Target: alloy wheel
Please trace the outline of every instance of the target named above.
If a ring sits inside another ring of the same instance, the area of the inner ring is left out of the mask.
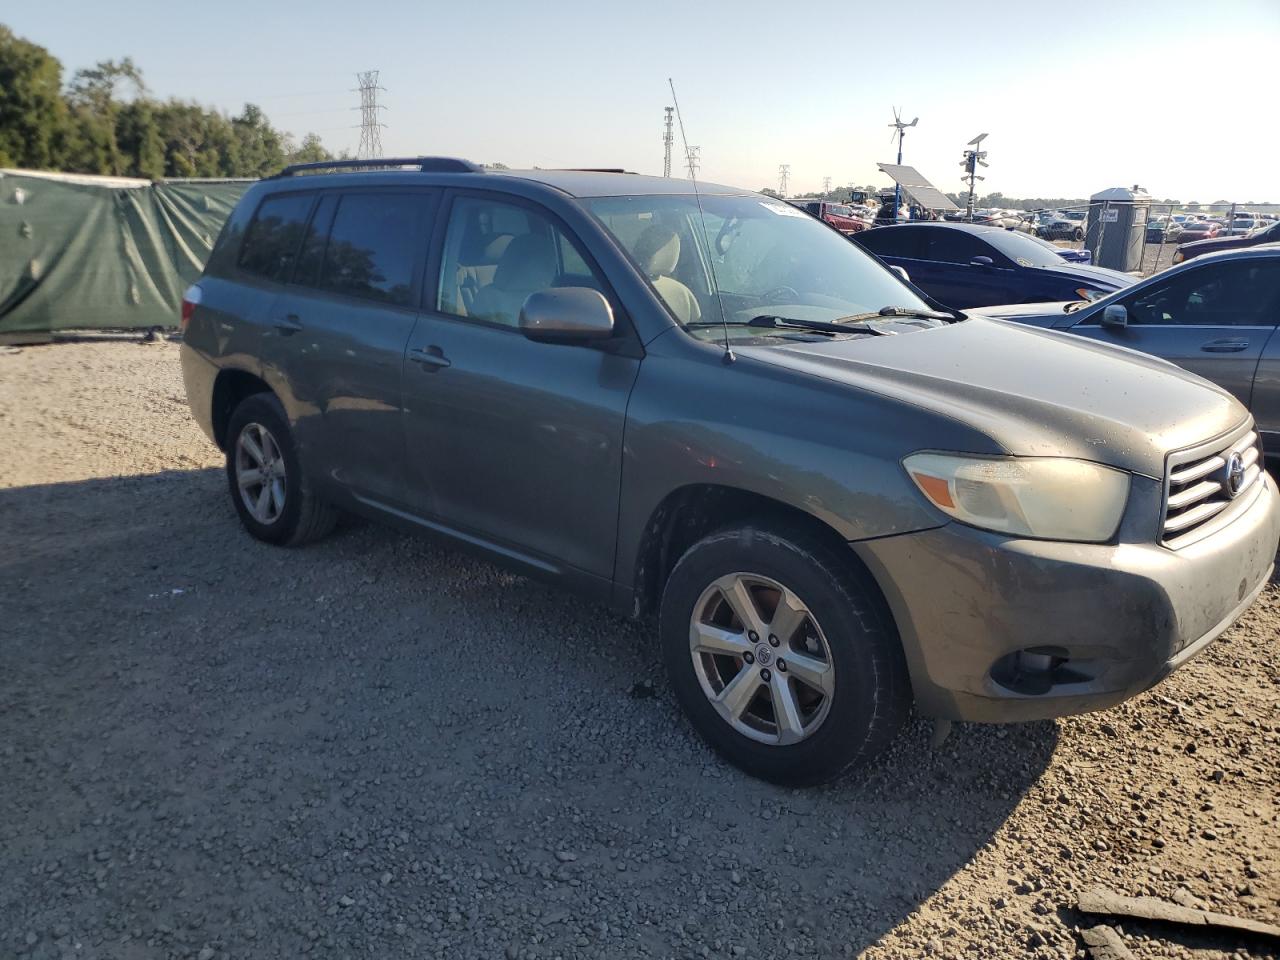
[[[269,430],[259,423],[249,422],[243,427],[237,439],[235,454],[235,471],[236,481],[244,506],[255,520],[265,526],[276,522],[284,511],[286,495],[286,467],[279,445]]]
[[[741,572],[718,577],[702,594],[694,608],[689,633],[691,657],[701,688],[721,718],[742,735],[766,744],[790,746],[814,734],[827,717],[835,689],[835,667],[827,639],[810,610],[794,592],[777,581],[761,575]]]

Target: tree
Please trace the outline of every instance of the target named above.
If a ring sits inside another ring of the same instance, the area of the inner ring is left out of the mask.
[[[60,164],[59,148],[65,140],[67,110],[61,96],[61,64],[46,49],[15,36],[8,28],[0,25],[0,165],[36,168],[56,167]]]
[[[322,162],[334,159],[332,155],[324,147],[318,135],[314,133],[307,133],[299,146],[295,147],[287,141],[287,162],[291,164],[295,163]]]
[[[781,199],[781,194],[770,188],[766,187],[760,189],[758,192],[766,196]]]

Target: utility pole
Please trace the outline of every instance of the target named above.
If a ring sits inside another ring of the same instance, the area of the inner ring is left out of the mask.
[[[377,103],[378,92],[386,89],[379,86],[379,70],[356,73],[361,101],[361,134],[357,155],[358,159],[373,159],[382,157],[382,148],[380,133],[379,111],[386,108]]]
[[[906,129],[916,126],[919,118],[914,118],[910,123],[906,123],[901,120],[899,108],[894,108],[895,121],[888,126],[895,128],[895,132],[891,137],[891,142],[895,136],[898,142],[897,163],[901,167],[903,156],[903,141]],[[893,218],[895,223],[897,222],[901,199],[901,185],[895,180]]]
[[[779,176],[780,194],[784,199],[788,194],[788,187],[790,164],[780,164],[778,170]]]
[[[829,176],[824,176],[823,181],[823,189],[824,197],[830,193],[832,178]]]
[[[966,172],[963,179],[968,180],[968,195],[966,209],[966,219],[972,223],[974,217],[975,203],[975,182],[986,179],[976,173],[979,165],[985,167],[989,166],[985,159],[987,152],[979,149],[981,143],[989,134],[983,133],[969,142],[971,149],[964,151],[964,160],[960,163]]]
[[[686,162],[689,180],[697,180],[697,173],[700,167],[700,146],[694,145],[687,145]]]
[[[663,178],[670,178],[671,172],[673,137],[673,107],[667,106],[665,110],[665,124],[663,138],[664,152]]]

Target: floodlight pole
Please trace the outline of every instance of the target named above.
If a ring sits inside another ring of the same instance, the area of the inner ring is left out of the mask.
[[[896,225],[899,213],[901,193],[901,185],[895,178],[895,188],[893,214],[893,220]],[[898,139],[897,164],[900,168],[903,158],[903,140],[905,132],[904,126],[899,125],[897,129]]]

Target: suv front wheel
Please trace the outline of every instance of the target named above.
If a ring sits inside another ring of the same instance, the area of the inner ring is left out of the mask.
[[[332,530],[337,517],[335,509],[317,497],[304,476],[284,410],[277,398],[268,392],[247,397],[233,412],[228,425],[226,449],[226,470],[232,499],[244,527],[257,539],[274,544],[299,545],[320,538]]]
[[[882,751],[898,733],[912,701],[899,640],[872,582],[824,541],[802,530],[777,533],[749,526],[714,533],[692,546],[674,567],[664,593],[659,624],[664,658],[675,693],[698,732],[723,756],[750,774],[778,783],[801,785],[827,781]]]

